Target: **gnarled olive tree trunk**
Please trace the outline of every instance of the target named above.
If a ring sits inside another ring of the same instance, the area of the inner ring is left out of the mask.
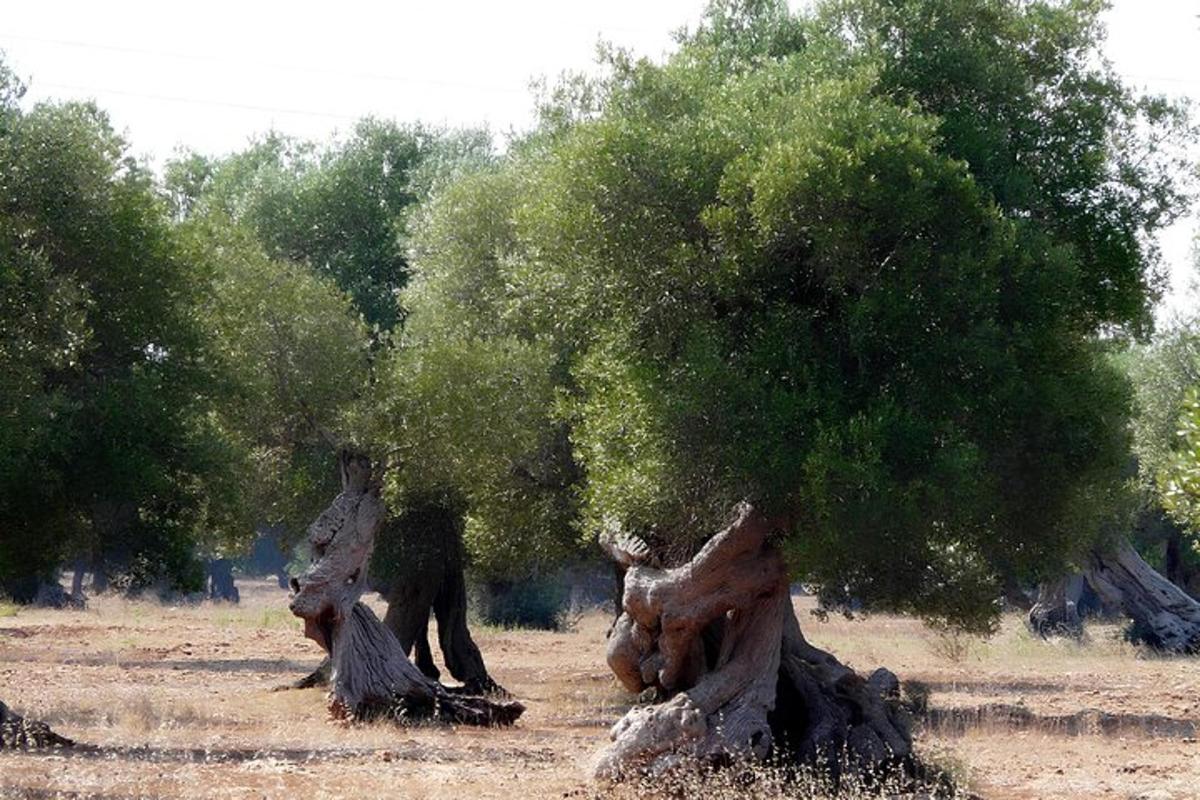
[[[59,748],[74,746],[74,742],[54,732],[44,723],[28,720],[13,712],[2,702],[0,702],[0,750],[9,749]]]
[[[1118,546],[1093,552],[1088,564],[1087,579],[1102,599],[1120,607],[1133,623],[1133,638],[1159,650],[1174,653],[1200,653],[1200,603],[1147,564],[1128,541],[1122,541]]]
[[[637,537],[604,535],[601,544],[620,563],[627,565],[622,613],[609,636],[608,663],[623,685],[633,693],[654,689],[661,702],[631,710],[611,731],[612,744],[600,755],[597,776],[615,780],[636,772],[657,773],[693,759],[719,761],[735,757],[763,758],[774,749],[835,771],[843,765],[868,769],[909,761],[912,750],[907,717],[899,703],[899,683],[892,673],[879,669],[868,681],[804,639],[792,605],[782,556],[768,539],[777,525],[744,502],[729,527],[714,536],[689,562],[669,570],[648,566],[649,548]]]
[[[390,629],[423,674],[437,681],[441,674],[434,662],[428,636],[431,611],[437,620],[439,644],[444,663],[453,678],[462,684],[461,691],[467,694],[509,695],[488,673],[481,652],[471,636],[468,625],[464,548],[461,529],[453,512],[439,505],[429,504],[412,510],[385,524],[379,535],[389,558],[381,571],[372,565],[372,572],[382,571],[378,583],[371,581],[371,588],[380,592],[389,604],[382,623]],[[332,668],[328,657],[314,672],[286,688],[309,688],[328,684]]]
[[[315,562],[295,583],[291,611],[305,620],[305,633],[329,652],[331,664],[330,691],[331,710],[338,716],[354,719],[391,718],[433,718],[459,723],[481,725],[512,724],[525,709],[516,701],[500,702],[450,691],[423,673],[409,660],[396,636],[359,599],[366,588],[368,563],[376,535],[387,514],[371,476],[372,468],[369,459],[343,452],[341,460],[343,491],[308,529]]]

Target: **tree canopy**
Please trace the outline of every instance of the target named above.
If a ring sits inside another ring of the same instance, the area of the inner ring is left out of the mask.
[[[124,558],[187,572],[188,554],[241,541],[255,523],[285,520],[297,530],[332,490],[334,445],[351,444],[379,460],[395,510],[435,503],[461,521],[471,559],[484,575],[523,574],[575,554],[600,529],[621,528],[686,554],[745,499],[776,519],[795,576],[831,602],[895,608],[980,628],[992,622],[999,578],[1052,574],[1085,548],[1117,500],[1130,449],[1131,381],[1112,353],[1148,333],[1162,278],[1152,235],[1187,207],[1179,145],[1193,135],[1181,107],[1130,91],[1103,60],[1099,0],[827,0],[799,13],[777,0],[718,0],[662,63],[609,50],[604,78],[570,77],[543,97],[539,127],[496,154],[485,131],[452,132],[367,119],[329,146],[269,134],[225,159],[185,153],[169,164],[159,186],[93,104],[20,105],[20,83],[0,70],[0,412],[0,512],[0,582],[29,564],[46,573],[67,553],[119,542]],[[1179,413],[1163,409],[1134,424],[1138,456],[1155,475],[1180,468],[1180,437],[1160,446]],[[30,545],[32,531],[53,531],[51,548]]]
[[[238,454],[208,416],[217,387],[197,313],[204,283],[203,266],[188,260],[149,172],[132,159],[102,112],[89,103],[41,104],[23,112],[16,104],[20,90],[7,72],[0,74],[0,346],[0,519],[0,586],[25,599],[71,549],[113,556],[136,584],[167,572],[187,586],[199,583],[193,560],[193,541],[222,510],[211,481],[231,467]]]
[[[961,0],[878,2],[821,3],[812,13],[791,14],[781,2],[718,3],[663,65],[612,53],[610,77],[585,92],[563,91],[541,134],[517,145],[494,177],[476,179],[447,210],[486,206],[487,217],[415,262],[417,275],[455,273],[499,307],[508,332],[549,354],[576,457],[587,475],[581,498],[588,531],[613,525],[664,542],[686,542],[713,532],[735,502],[747,498],[781,520],[796,577],[817,586],[827,599],[890,606],[964,624],[985,625],[993,618],[997,574],[1052,571],[1080,545],[1079,510],[1097,508],[1118,482],[1127,451],[1128,383],[1104,355],[1116,333],[1142,332],[1156,288],[1156,259],[1147,236],[1181,207],[1171,156],[1158,138],[1184,124],[1173,105],[1132,96],[1099,57],[1099,3],[1023,4]]]

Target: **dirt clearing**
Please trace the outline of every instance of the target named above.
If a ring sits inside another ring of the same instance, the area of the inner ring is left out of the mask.
[[[286,594],[267,581],[243,581],[241,606],[207,605],[180,607],[102,597],[86,611],[26,611],[0,618],[0,697],[16,711],[49,723],[60,733],[97,748],[53,754],[0,753],[0,797],[159,797],[554,798],[590,793],[590,760],[607,738],[607,729],[634,701],[618,688],[604,664],[605,615],[587,614],[574,631],[561,633],[474,629],[491,671],[529,707],[515,729],[486,730],[443,727],[345,726],[329,721],[322,690],[271,691],[315,668],[321,656],[286,609]],[[808,599],[796,600],[806,636],[861,671],[887,665],[904,680],[925,684],[931,714],[919,747],[966,780],[973,792],[994,800],[1101,797],[1176,800],[1200,797],[1200,665],[1193,659],[1144,658],[1119,641],[1116,627],[1094,626],[1085,645],[1032,639],[1014,615],[992,641],[934,634],[913,620],[880,615],[859,621],[813,619]]]

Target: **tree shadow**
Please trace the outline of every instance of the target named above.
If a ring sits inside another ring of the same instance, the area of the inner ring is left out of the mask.
[[[937,733],[959,735],[977,729],[1032,730],[1067,736],[1117,736],[1136,735],[1154,738],[1188,739],[1196,737],[1198,725],[1196,721],[1153,714],[1132,714],[1107,712],[1095,709],[1087,709],[1066,715],[1045,715],[1037,714],[1022,706],[1009,704],[986,704],[977,707],[955,708],[929,708],[922,717],[926,729]]]

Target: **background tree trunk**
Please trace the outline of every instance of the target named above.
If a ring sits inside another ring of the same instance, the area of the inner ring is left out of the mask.
[[[1133,622],[1132,638],[1158,650],[1175,653],[1200,653],[1200,603],[1149,566],[1126,539],[1114,548],[1094,551],[1091,557],[1087,577],[1096,592],[1106,601],[1120,606]]]
[[[1039,585],[1037,600],[1028,613],[1028,625],[1033,632],[1042,637],[1061,636],[1080,638],[1083,633],[1083,622],[1079,613],[1078,604],[1083,576],[1079,574],[1061,576],[1058,580],[1044,582]]]
[[[240,594],[235,584],[233,573],[233,563],[229,558],[210,559],[208,566],[208,571],[210,580],[208,594],[210,599],[216,601],[236,603],[240,602]]]
[[[621,614],[609,638],[608,663],[622,684],[633,693],[653,688],[662,702],[633,709],[611,729],[612,744],[600,755],[596,775],[615,780],[639,772],[657,773],[691,760],[723,761],[732,757],[764,758],[774,749],[836,772],[843,764],[868,770],[901,763],[910,768],[912,749],[907,717],[899,703],[899,683],[893,674],[881,669],[868,681],[804,640],[794,613],[782,556],[767,538],[778,526],[747,504],[741,504],[731,525],[711,539],[691,561],[671,570],[645,566],[649,549],[636,537],[602,536],[602,545],[620,563],[628,564]]]
[[[73,562],[72,586],[71,595],[73,603],[82,604],[86,602],[83,587],[84,578],[86,570],[86,559],[82,556],[77,556]]]
[[[356,719],[368,719],[385,716],[397,719],[428,717],[467,724],[490,725],[512,724],[525,709],[515,701],[499,702],[446,689],[410,662],[399,640],[359,599],[367,584],[367,567],[376,536],[387,514],[371,475],[371,464],[367,458],[343,452],[341,459],[343,491],[309,528],[314,561],[304,575],[295,580],[291,611],[305,620],[306,633],[331,654],[330,700],[335,714]]]
[[[459,515],[441,503],[429,502],[408,509],[400,516],[390,521],[381,533],[381,553],[376,555],[372,570],[382,584],[382,593],[389,605],[383,622],[395,635],[407,654],[411,654],[422,673],[437,680],[441,674],[434,663],[428,637],[430,611],[437,620],[439,644],[445,666],[453,678],[463,684],[463,690],[470,693],[506,693],[489,675],[480,651],[470,634],[467,616],[467,595],[465,573],[465,552]]]
[[[109,577],[106,565],[102,556],[97,555],[93,558],[91,572],[92,576],[91,589],[91,594],[101,594],[107,591],[109,587]]]

